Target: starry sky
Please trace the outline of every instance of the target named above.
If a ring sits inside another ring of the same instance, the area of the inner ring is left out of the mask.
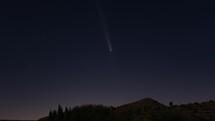
[[[45,2],[33,1],[19,1],[0,1],[0,119],[37,119],[47,115],[50,109],[56,109],[59,103],[63,106],[72,106],[86,104],[100,104],[117,106],[147,97],[153,98],[164,104],[172,101],[177,104],[214,99],[215,85],[215,16],[214,4],[205,2],[159,1],[137,1],[85,0],[71,0],[66,2],[58,1]],[[112,52],[109,49],[111,44]]]

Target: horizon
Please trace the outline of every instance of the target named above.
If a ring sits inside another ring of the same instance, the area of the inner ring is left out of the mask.
[[[4,118],[21,119],[36,119],[47,115],[49,111],[55,108],[59,103],[63,106],[71,106],[86,104],[102,104],[115,106],[128,103],[145,97],[149,97],[159,101],[163,104],[167,104],[172,101],[176,104],[186,103],[195,101],[200,102],[214,99],[212,92],[215,92],[215,55],[215,38],[214,34],[215,22],[215,9],[212,3],[208,2],[188,1],[183,2],[171,1],[130,1],[92,0],[82,0],[42,2],[12,0],[0,2],[0,67],[0,119]]]
[[[161,103],[159,100],[155,100],[155,99],[148,97],[146,97],[144,98],[130,102],[129,102],[115,106],[111,105],[104,105],[100,103],[98,104],[90,104],[90,103],[78,105],[70,106],[63,106],[60,104],[56,105],[56,107],[47,111],[47,115],[40,117],[36,119],[13,119],[7,118],[9,119],[3,119],[5,118],[0,119],[0,121],[36,121],[40,119],[48,116],[49,111],[57,110],[57,109],[59,105],[62,106],[62,107],[64,111],[66,107],[69,108],[73,109],[73,108],[77,106],[92,105],[99,105],[108,106],[106,107],[112,106],[116,108],[120,107],[121,106],[128,105],[126,104],[131,104],[136,102],[143,101],[145,99],[151,99],[158,102],[159,103],[163,105],[168,107],[169,105],[170,107],[169,103],[172,102],[173,105],[178,105],[176,106],[185,105],[193,104],[197,102],[198,103],[202,103],[211,101],[211,100],[208,100],[200,102],[197,101],[184,103],[177,104],[174,102],[173,101],[168,102],[168,104]],[[213,101],[215,101],[215,100],[212,100]]]

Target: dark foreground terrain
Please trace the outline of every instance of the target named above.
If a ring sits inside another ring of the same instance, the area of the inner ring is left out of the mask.
[[[37,121],[35,120],[0,120],[1,121]]]
[[[166,106],[150,98],[146,98],[132,103],[127,104],[117,107],[108,107],[101,105],[87,105],[77,106],[73,108],[67,108],[67,107],[63,110],[61,106],[59,105],[57,110],[50,111],[49,116],[39,119],[39,121],[215,121],[215,101],[210,101],[198,103],[194,103],[178,105],[174,105],[170,102],[170,106]]]

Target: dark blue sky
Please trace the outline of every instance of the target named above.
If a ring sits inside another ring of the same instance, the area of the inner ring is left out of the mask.
[[[155,1],[151,2],[135,1],[116,1],[104,0],[99,2],[94,0],[72,0],[69,2],[34,2],[30,1],[26,2],[14,1],[6,2],[0,1],[0,119],[37,119],[47,115],[50,109],[56,108],[58,104],[65,106],[71,106],[91,103],[96,104],[112,105],[116,106],[143,98],[147,97],[151,97],[165,104],[172,100],[176,104],[214,99],[215,85],[215,15],[214,4],[203,2],[173,2]],[[109,52],[105,34],[106,29],[112,45],[113,51]],[[103,22],[99,13],[98,5],[102,10]],[[106,24],[106,28],[101,24]]]

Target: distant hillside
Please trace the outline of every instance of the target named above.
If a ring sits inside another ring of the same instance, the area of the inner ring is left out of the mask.
[[[162,104],[150,98],[146,98],[135,102],[123,105],[118,107],[118,109],[123,110],[121,109],[133,108],[131,109],[135,108],[148,109],[148,108],[151,109],[163,108],[166,107]]]
[[[35,120],[0,120],[1,121],[37,121]]]
[[[196,103],[185,104],[172,106],[170,107],[169,108],[170,112],[172,110],[180,110],[185,113],[190,115],[190,116],[194,117],[203,121],[215,121],[215,101],[211,101],[213,100],[210,101],[199,103],[196,102]]]
[[[127,104],[117,107],[108,107],[100,105],[89,105],[77,106],[72,109],[66,107],[64,111],[60,105],[59,104],[58,110],[54,111],[50,111],[49,116],[39,119],[39,121],[215,121],[215,101],[210,101],[199,103],[192,103],[188,104],[176,105],[166,106],[150,98],[146,98],[132,103]]]
[[[117,107],[115,111],[113,112],[118,116],[115,116],[121,118],[116,120],[141,120],[141,121],[145,120],[149,118],[151,118],[151,117],[154,112],[158,112],[166,108],[167,107],[162,104],[150,98],[146,98],[132,103],[127,104]]]

